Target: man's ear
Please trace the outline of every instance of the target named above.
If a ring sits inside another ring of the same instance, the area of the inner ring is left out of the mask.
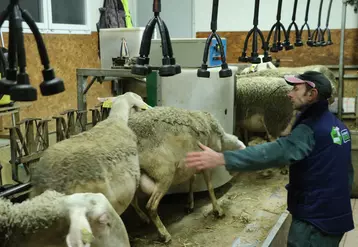
[[[309,95],[310,96],[315,99],[318,99],[318,93],[317,89],[314,88],[310,90]]]

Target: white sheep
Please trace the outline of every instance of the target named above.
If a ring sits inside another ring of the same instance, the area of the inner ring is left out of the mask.
[[[172,185],[178,185],[190,180],[190,188],[188,206],[189,211],[194,209],[193,189],[194,175],[197,171],[193,168],[187,168],[184,161],[187,152],[192,151],[199,150],[198,141],[217,151],[232,150],[245,148],[245,145],[235,136],[226,133],[219,123],[212,114],[205,112],[189,110],[171,107],[155,107],[150,110],[134,114],[129,118],[128,125],[134,132],[137,136],[140,165],[141,169],[140,190],[150,196],[146,206],[150,218],[156,227],[158,231],[161,241],[168,242],[171,240],[171,236],[158,216],[157,209],[162,197],[165,195]],[[213,206],[213,212],[218,217],[224,216],[224,212],[218,204],[216,199],[211,181],[211,170],[203,170],[203,174]],[[136,195],[132,204],[139,215],[144,221],[149,222],[147,215],[138,207]]]
[[[126,247],[130,247],[128,236],[124,224],[112,206],[103,194],[99,193],[79,193],[70,195],[66,195],[53,191],[49,190],[38,196],[18,204],[13,204],[10,200],[0,198],[0,242],[2,247],[37,247],[41,246],[52,247],[116,247],[121,246]]]
[[[146,109],[150,106],[143,102],[141,97],[133,93],[127,93],[111,99],[113,100],[112,107],[108,118],[100,122],[89,130],[57,143],[51,146],[46,150],[38,163],[33,165],[31,171],[32,176],[31,181],[33,188],[30,197],[40,194],[48,189],[55,190],[62,193],[69,194],[83,192],[103,193],[109,200],[119,215],[123,213],[132,200],[139,183],[140,172],[137,149],[137,139],[134,133],[127,125],[128,118],[133,108],[141,108]]]

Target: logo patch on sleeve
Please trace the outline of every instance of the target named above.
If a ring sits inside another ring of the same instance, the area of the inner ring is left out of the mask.
[[[335,127],[333,126],[331,131],[331,135],[333,142],[334,143],[338,145],[342,145],[342,137],[339,127]]]
[[[345,143],[349,142],[351,138],[350,139],[350,135],[347,129],[345,129],[341,131],[341,135],[344,143]]]

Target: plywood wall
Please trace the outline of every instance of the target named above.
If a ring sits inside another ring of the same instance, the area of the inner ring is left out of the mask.
[[[44,34],[43,38],[49,54],[51,65],[55,69],[56,75],[64,80],[66,91],[57,95],[47,97],[43,97],[40,92],[39,86],[42,81],[42,67],[35,40],[32,34],[24,34],[27,63],[27,70],[29,74],[32,85],[38,89],[38,100],[32,103],[30,107],[24,108],[21,112],[21,118],[34,117],[46,118],[54,116],[67,109],[77,109],[76,73],[76,68],[95,68],[100,67],[100,61],[97,54],[97,33],[93,33],[89,35]],[[110,96],[111,92],[110,88],[110,83],[105,82],[104,84],[95,83],[88,93],[88,108],[97,104],[96,97]],[[4,37],[6,45],[8,41],[8,37],[6,33]],[[4,123],[9,124],[8,120],[4,118]]]
[[[294,49],[289,51],[281,51],[277,53],[271,53],[270,55],[275,59],[281,59],[281,66],[295,67],[315,64],[330,65],[339,65],[340,41],[340,30],[336,30],[331,30],[333,45],[324,47],[309,47],[306,45]],[[221,37],[227,38],[228,45],[227,43],[228,63],[238,63],[238,58],[241,54],[244,47],[244,42],[248,32],[218,32]],[[345,32],[345,41],[344,64],[358,65],[358,29],[347,29]],[[209,34],[208,32],[197,32],[196,36],[199,38],[207,38]],[[251,53],[252,35],[251,37],[248,44],[249,44],[247,51],[249,57]],[[294,42],[294,32],[290,33],[291,42]],[[266,40],[268,35],[268,31],[263,31],[263,34]],[[307,41],[307,32],[305,30],[303,40]],[[259,54],[263,54],[263,52],[260,48]],[[261,42],[257,47],[261,48]],[[271,36],[271,44],[273,39]]]

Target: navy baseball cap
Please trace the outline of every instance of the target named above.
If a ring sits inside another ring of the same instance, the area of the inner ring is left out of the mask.
[[[301,84],[306,83],[312,87],[317,89],[319,95],[323,98],[327,99],[331,97],[332,92],[332,88],[331,83],[326,76],[321,73],[322,72],[312,71],[307,71],[302,74],[296,75],[288,75],[284,76],[285,81],[292,86],[296,84]]]

